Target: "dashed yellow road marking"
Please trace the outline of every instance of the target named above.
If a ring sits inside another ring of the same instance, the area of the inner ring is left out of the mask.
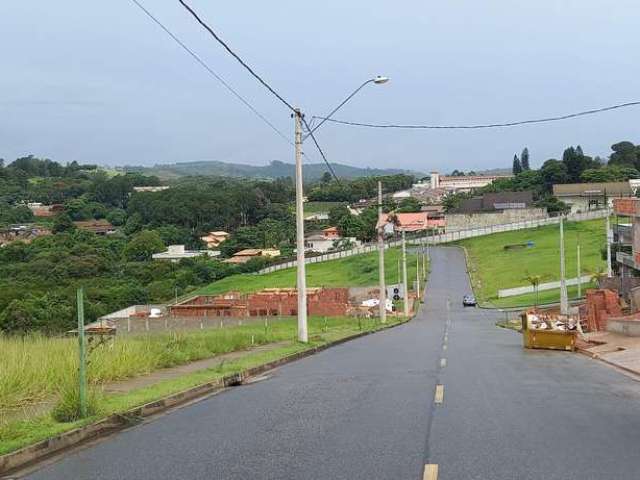
[[[447,350],[447,346],[445,343],[442,348],[444,349],[442,350]]]
[[[444,399],[444,386],[440,384],[435,386],[436,387],[434,399],[434,403],[437,404],[442,404]]]
[[[438,478],[438,465],[436,464],[426,464],[424,469],[423,480],[437,480]]]
[[[440,364],[441,368],[447,367],[446,366],[447,362],[446,358],[442,358],[440,362]]]

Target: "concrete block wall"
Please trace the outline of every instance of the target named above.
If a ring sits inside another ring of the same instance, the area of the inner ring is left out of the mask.
[[[445,214],[446,223],[446,232],[458,231],[484,227],[542,219],[549,218],[545,208],[525,208],[523,209],[509,209],[498,212],[488,212],[467,214],[461,213]]]

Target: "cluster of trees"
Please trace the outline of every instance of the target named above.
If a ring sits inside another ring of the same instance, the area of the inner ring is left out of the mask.
[[[206,258],[185,259],[177,263],[149,261],[152,254],[165,248],[160,233],[154,230],[143,230],[129,237],[121,236],[101,237],[88,232],[74,230],[51,236],[38,238],[31,243],[15,242],[0,249],[0,330],[17,333],[35,330],[51,333],[58,333],[73,328],[75,321],[74,296],[77,288],[83,285],[86,295],[86,317],[91,321],[102,315],[130,305],[166,301],[197,287],[236,273],[254,271],[264,266],[267,260],[258,258],[242,265],[232,265]]]
[[[410,188],[416,180],[412,175],[400,174],[381,177],[374,176],[368,177],[364,177],[351,180],[342,180],[339,182],[333,181],[331,176],[328,174],[323,177],[321,181],[312,186],[307,192],[307,196],[310,201],[345,202],[354,202],[364,199],[368,199],[377,196],[378,181],[383,180],[383,193],[394,192]]]
[[[534,184],[542,187],[550,192],[552,184],[573,183],[583,183],[621,181],[640,177],[640,147],[628,141],[622,141],[611,146],[612,152],[607,160],[597,156],[593,157],[584,154],[582,149],[579,145],[575,147],[571,146],[565,149],[561,160],[553,159],[546,160],[539,170],[531,170],[529,163],[529,153],[527,148],[524,149],[520,158],[516,155],[513,162],[513,172],[516,177],[516,183]]]
[[[561,160],[551,159],[545,161],[539,169],[531,169],[528,148],[524,149],[520,156],[515,155],[513,162],[513,178],[497,179],[492,184],[477,190],[471,194],[459,194],[449,196],[444,203],[447,210],[457,207],[464,198],[487,192],[512,191],[533,191],[537,206],[547,208],[549,212],[567,211],[567,205],[552,196],[553,184],[608,182],[617,182],[640,177],[640,147],[628,141],[622,141],[611,146],[612,152],[607,160],[597,156],[593,157],[586,155],[579,145],[575,147],[571,146],[564,150]]]

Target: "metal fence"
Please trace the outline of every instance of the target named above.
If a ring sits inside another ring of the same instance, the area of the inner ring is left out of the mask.
[[[408,244],[418,245],[422,244],[435,245],[453,242],[465,239],[497,233],[538,227],[547,225],[558,224],[560,217],[555,216],[542,219],[530,220],[506,224],[496,225],[433,235],[424,235],[406,239]],[[305,258],[305,264],[318,263],[377,251],[377,244],[373,243],[350,249]],[[569,221],[582,221],[602,218],[606,217],[609,212],[605,209],[567,215],[565,219]],[[269,266],[255,273],[260,275],[294,267],[298,264],[296,260]],[[401,245],[401,240],[395,240],[385,241],[385,248],[397,247]]]

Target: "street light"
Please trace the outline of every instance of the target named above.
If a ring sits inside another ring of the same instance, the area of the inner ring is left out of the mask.
[[[367,85],[371,83],[378,85],[386,84],[390,79],[385,76],[378,75],[374,78],[368,80],[364,82],[333,110],[326,116],[322,120],[319,124],[314,127],[306,134],[304,138],[308,137],[310,135],[318,129],[328,120],[343,106],[363,88]]]
[[[388,77],[380,76],[368,80],[361,85],[342,102],[303,138],[302,131],[303,115],[299,108],[294,109],[293,115],[295,123],[295,150],[296,204],[296,231],[297,263],[297,287],[298,299],[297,306],[298,328],[298,341],[308,343],[307,309],[306,286],[306,274],[304,244],[304,221],[303,198],[302,153],[302,145],[304,138],[312,134],[327,120],[369,83],[378,84],[383,84],[389,81]]]

